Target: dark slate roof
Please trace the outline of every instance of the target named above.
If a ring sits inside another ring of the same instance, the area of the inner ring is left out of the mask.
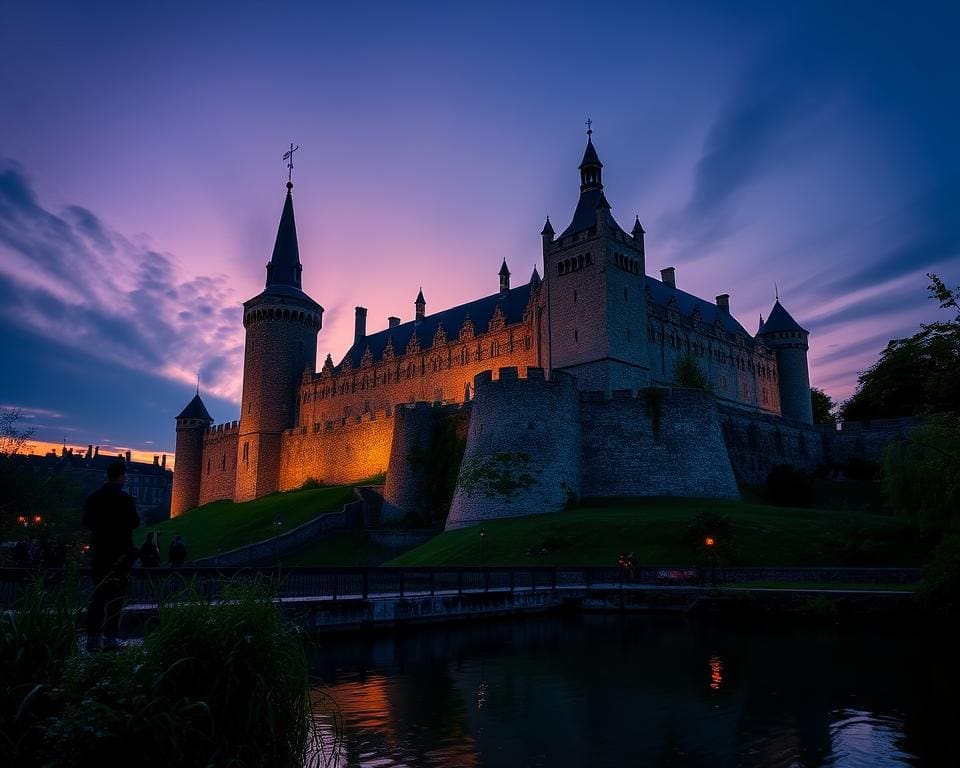
[[[199,394],[196,394],[190,402],[176,418],[179,419],[200,419],[207,420],[212,422],[213,420],[209,414]]]
[[[692,315],[695,307],[699,305],[702,322],[708,325],[714,325],[718,317],[723,327],[729,333],[741,333],[748,339],[752,338],[738,321],[727,311],[722,310],[713,302],[708,301],[668,285],[650,276],[646,276],[646,284],[655,305],[666,308],[671,298],[676,298],[678,313],[685,318]]]
[[[631,233],[636,237],[646,233],[639,221],[638,214],[636,217],[634,226]]]
[[[244,305],[250,304],[256,301],[262,297],[281,297],[298,299],[317,307],[321,306],[315,300],[299,288],[288,285],[278,284],[273,284],[268,286],[261,293],[245,302]]]
[[[622,231],[610,212],[610,206],[605,197],[602,188],[593,187],[582,192],[579,199],[572,221],[559,237],[563,238],[586,230],[596,225],[596,212],[598,207],[604,207],[608,226],[612,231]]]
[[[289,286],[297,289],[301,288],[300,263],[297,237],[292,200],[292,184],[288,184],[287,191],[268,272],[266,285],[268,288],[279,285]]]
[[[765,333],[795,331],[801,331],[806,332],[792,317],[782,305],[777,300],[767,320],[762,325],[758,333]]]
[[[592,138],[588,138],[588,143],[585,149],[582,161],[579,167],[582,169],[589,165],[594,165],[602,167],[602,165],[595,148],[592,142]]]
[[[511,288],[507,293],[498,293],[452,308],[426,316],[421,322],[409,321],[364,337],[350,348],[335,370],[339,370],[348,358],[354,368],[358,367],[366,348],[370,348],[374,361],[381,360],[388,341],[392,339],[394,354],[399,356],[404,354],[409,341],[415,330],[422,350],[430,349],[438,327],[441,323],[448,339],[456,339],[465,321],[469,317],[477,334],[485,333],[498,305],[508,325],[521,322],[530,298],[531,284]]]

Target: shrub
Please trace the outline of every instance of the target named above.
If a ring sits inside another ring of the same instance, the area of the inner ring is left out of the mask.
[[[675,383],[680,386],[705,390],[709,391],[711,389],[709,381],[696,360],[692,355],[688,353],[674,362],[674,367],[673,371]]]
[[[717,556],[728,555],[732,552],[733,542],[733,526],[730,520],[722,513],[709,511],[700,511],[691,519],[684,533],[684,541],[701,555],[713,554]],[[707,547],[705,542],[708,537],[714,539],[712,547]]]
[[[808,507],[811,503],[812,491],[812,479],[805,471],[786,465],[775,465],[768,475],[765,492],[765,499],[767,503],[779,506]]]
[[[945,537],[936,548],[932,559],[926,570],[918,591],[921,604],[926,612],[934,615],[954,618],[960,616],[960,533]]]
[[[311,476],[306,478],[298,490],[308,490],[317,489],[323,487],[323,484],[317,479]]]

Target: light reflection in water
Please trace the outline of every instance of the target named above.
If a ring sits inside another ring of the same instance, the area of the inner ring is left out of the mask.
[[[711,657],[709,664],[710,672],[710,688],[717,691],[720,689],[723,682],[723,661],[717,656],[715,655]]]
[[[317,722],[325,741],[322,757],[340,768],[428,768],[524,766],[551,768],[627,765],[762,768],[875,768],[956,765],[948,738],[924,744],[926,756],[922,761],[905,715],[922,700],[931,684],[929,669],[918,665],[911,640],[872,628],[835,628],[825,635],[818,628],[721,626],[671,617],[592,617],[576,618],[529,618],[521,621],[419,629],[360,642],[334,640],[314,660],[337,706],[317,700]],[[949,707],[924,706],[919,717],[943,711],[944,723],[925,723],[922,736],[949,732]],[[873,673],[881,665],[890,672],[881,678]],[[704,686],[704,659],[709,676]]]

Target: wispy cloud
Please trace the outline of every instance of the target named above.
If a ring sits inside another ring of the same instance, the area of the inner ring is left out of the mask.
[[[148,370],[171,380],[191,381],[199,371],[208,390],[230,400],[238,400],[243,338],[240,304],[223,275],[188,276],[172,255],[143,247],[111,229],[91,210],[73,205],[58,214],[46,209],[37,199],[22,169],[17,164],[0,159],[0,286],[0,315],[6,321],[113,363],[140,370]]]

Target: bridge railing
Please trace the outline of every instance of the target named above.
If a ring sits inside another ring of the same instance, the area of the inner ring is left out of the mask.
[[[863,584],[913,584],[921,579],[920,568],[827,568],[727,567],[720,570],[687,565],[683,566],[639,566],[634,568],[581,566],[344,567],[332,568],[308,567],[279,568],[200,567],[133,569],[127,591],[126,605],[154,606],[160,602],[195,596],[212,601],[228,598],[230,587],[256,579],[267,586],[276,599],[288,601],[345,600],[487,592],[614,588],[646,586],[696,586],[712,583],[715,578],[729,585],[768,581],[775,582]],[[46,589],[54,589],[69,578],[63,569],[53,569],[40,573],[20,568],[0,568],[0,605],[11,605],[31,579],[42,578]],[[85,602],[93,585],[88,568],[79,572],[77,603]]]

